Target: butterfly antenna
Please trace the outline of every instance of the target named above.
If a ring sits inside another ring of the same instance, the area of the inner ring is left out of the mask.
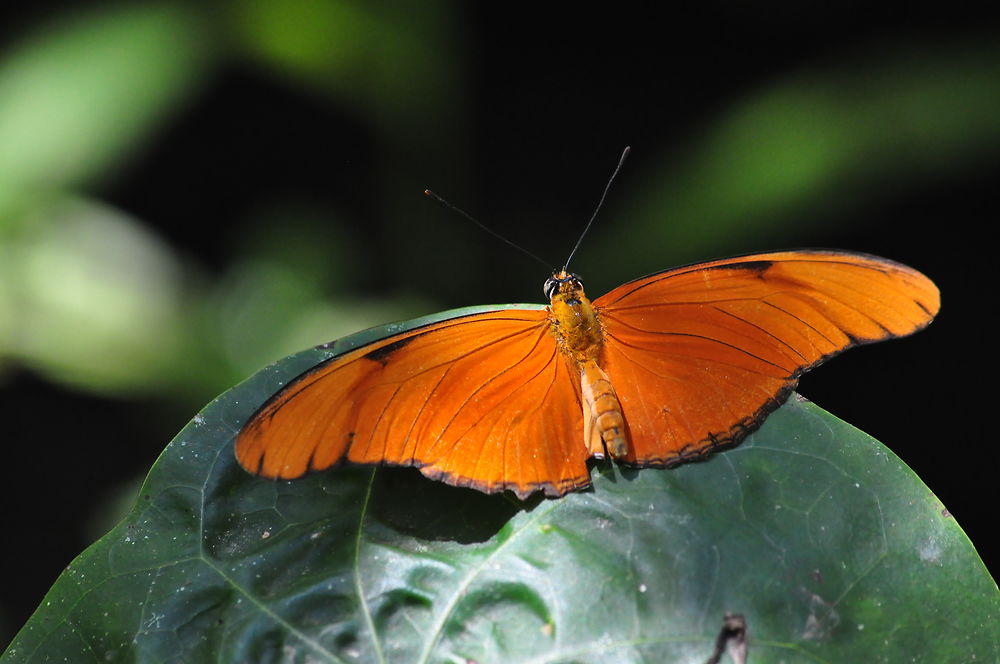
[[[603,204],[612,183],[617,176],[630,152],[630,147],[626,146],[614,171],[608,181],[606,185],[595,210],[578,239],[574,247],[561,270],[567,271],[569,264],[595,219]]]
[[[504,237],[492,229],[485,225],[463,210],[452,204],[430,190],[424,190],[424,194],[432,198],[441,204],[456,212],[479,227],[480,228],[503,242],[527,255],[545,266],[551,272],[555,272],[550,264],[526,249]]]

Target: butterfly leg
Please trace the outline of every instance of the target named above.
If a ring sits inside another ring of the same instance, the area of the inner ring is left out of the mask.
[[[597,458],[604,458],[606,451],[616,458],[624,457],[628,450],[628,441],[620,402],[606,373],[592,360],[586,360],[580,363],[584,422],[584,442],[591,455]]]

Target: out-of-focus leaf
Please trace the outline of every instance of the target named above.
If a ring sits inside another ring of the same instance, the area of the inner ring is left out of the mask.
[[[181,351],[180,316],[182,312],[180,267],[163,242],[126,215],[100,204],[75,200],[65,200],[46,209],[44,222],[32,223],[0,247],[0,357],[12,357],[59,382],[109,392],[157,390],[157,381],[171,381],[173,374],[170,368]]]
[[[595,468],[593,491],[523,503],[426,480],[412,469],[343,468],[291,482],[272,482],[247,475],[233,460],[233,436],[258,405],[298,373],[330,355],[453,312],[356,334],[330,347],[299,353],[268,368],[215,400],[181,432],[155,464],[129,517],[70,564],[2,658],[4,662],[82,661],[427,662],[705,662],[727,611],[743,614],[749,626],[751,661],[813,662],[898,661],[918,662],[993,661],[1000,641],[1000,593],[965,535],[925,486],[887,448],[814,406],[794,399],[772,415],[762,429],[734,450],[671,471]]]
[[[155,125],[192,92],[206,68],[208,51],[198,18],[184,3],[154,4],[126,3],[68,15],[34,32],[0,58],[0,224],[12,222],[11,212],[42,193],[90,180],[119,164],[123,156],[136,147]]]
[[[471,61],[462,41],[461,5],[439,0],[416,3],[405,0],[387,0],[376,3],[353,0],[232,0],[223,18],[238,48],[252,60],[274,70],[325,99],[332,100],[340,112],[349,111],[366,130],[365,139],[372,145],[366,155],[377,183],[374,199],[384,231],[380,250],[395,258],[386,266],[401,282],[419,271],[428,282],[447,283],[460,267],[477,265],[467,246],[453,254],[446,250],[459,244],[449,224],[415,222],[415,209],[432,209],[417,202],[420,192],[442,173],[448,173],[449,192],[459,192],[472,171],[454,166],[475,161],[466,153],[469,142],[457,138],[466,135],[468,94],[463,94],[467,63]],[[421,258],[429,249],[454,258],[450,261],[426,261]]]
[[[850,66],[818,68],[780,80],[723,112],[690,146],[646,176],[647,190],[617,210],[622,222],[595,228],[599,236],[583,246],[578,264],[601,265],[595,254],[605,246],[629,246],[629,272],[608,276],[610,283],[675,264],[713,257],[715,251],[732,252],[769,248],[768,234],[776,229],[803,228],[816,223],[829,223],[831,210],[847,210],[851,200],[870,199],[902,180],[949,176],[960,168],[971,168],[985,151],[1000,145],[1000,49],[993,43],[944,48],[892,46],[844,57]],[[846,215],[840,223],[852,223]]]
[[[373,115],[372,120],[411,118],[415,114],[427,120],[453,106],[453,78],[460,73],[451,44],[454,40],[450,26],[455,7],[449,3],[429,2],[417,4],[395,1],[375,4],[348,0],[256,0],[252,2],[233,2],[227,16],[234,31],[248,50],[262,60],[320,89],[334,92],[342,99]],[[381,129],[392,132],[392,122],[381,122]]]
[[[24,228],[0,244],[0,362],[17,362],[42,374],[54,382],[104,394],[210,394],[291,350],[433,308],[406,295],[383,299],[331,298],[310,274],[311,265],[292,264],[292,256],[278,252],[237,262],[211,290],[199,289],[192,269],[185,270],[163,241],[126,214],[92,201],[65,199],[44,209],[42,222],[28,218]],[[340,248],[336,241],[323,249],[327,258]]]
[[[417,303],[413,298],[377,299],[325,298],[308,275],[279,262],[247,261],[236,265],[219,285],[210,302],[213,329],[218,342],[218,354],[226,360],[234,376],[245,376],[261,365],[322,339],[337,338],[388,320],[399,320],[412,316],[415,311],[428,311],[428,302]]]

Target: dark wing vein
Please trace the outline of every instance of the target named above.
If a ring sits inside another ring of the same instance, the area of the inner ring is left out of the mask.
[[[621,343],[616,340],[616,348],[621,355],[640,368],[652,375],[665,380],[680,382],[679,378],[653,370],[648,363],[635,358],[625,351],[625,347],[643,352],[641,348],[633,345]],[[749,368],[720,361],[709,358],[694,358],[708,363],[735,368],[740,370],[774,379],[775,377]],[[724,379],[742,389],[749,387],[743,382],[729,379],[725,376],[711,374],[714,380]],[[770,390],[755,384],[750,386],[762,394],[771,395]]]
[[[487,387],[516,367],[533,353],[543,338],[542,334],[539,335],[531,349],[520,358],[502,370],[495,373],[486,381],[470,393],[461,404],[457,407],[435,443],[428,451],[432,451],[458,416],[465,408],[474,397]],[[533,330],[525,330],[524,333],[529,332]]]
[[[758,356],[741,347],[714,338],[696,334],[667,331],[657,331],[641,330],[619,320],[615,319],[616,324],[653,336],[664,337],[682,337],[698,339],[723,346],[739,352],[762,363],[772,366],[786,373],[788,369],[764,358]],[[711,358],[698,356],[697,358],[689,354],[674,352],[663,349],[656,349],[656,354],[710,361],[725,366],[731,366],[742,369],[747,369],[745,367]],[[630,347],[642,351],[641,347],[633,343],[627,342],[612,332],[607,332],[608,336],[612,338],[621,346]],[[764,373],[758,371],[754,373]]]
[[[734,313],[718,307],[712,307],[721,314],[731,317],[743,323],[752,327],[773,339],[780,344],[784,346],[797,355],[804,361],[808,361],[806,357],[791,344],[765,328],[750,321]],[[821,336],[825,339],[827,338],[806,322],[799,321],[813,329]],[[774,306],[770,302],[764,302],[770,306]],[[791,314],[782,310],[787,316]],[[779,307],[774,307],[780,309]]]

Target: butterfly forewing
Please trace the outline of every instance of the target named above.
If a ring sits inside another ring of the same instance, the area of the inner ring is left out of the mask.
[[[877,257],[833,252],[779,252],[723,260],[662,272],[625,284],[595,301],[605,331],[604,368],[616,386],[632,440],[628,461],[641,465],[670,465],[740,440],[788,396],[800,374],[850,346],[912,333],[926,325],[940,307],[937,289],[925,276],[909,268]]]
[[[584,451],[579,441],[583,421],[577,386],[548,329],[546,313],[540,310],[499,310],[448,320],[383,340],[331,360],[300,376],[256,413],[237,439],[237,456],[243,466],[264,476],[288,479],[347,460],[357,463],[417,466],[428,476],[490,492],[511,489],[523,496],[540,489],[555,495],[589,484]]]

